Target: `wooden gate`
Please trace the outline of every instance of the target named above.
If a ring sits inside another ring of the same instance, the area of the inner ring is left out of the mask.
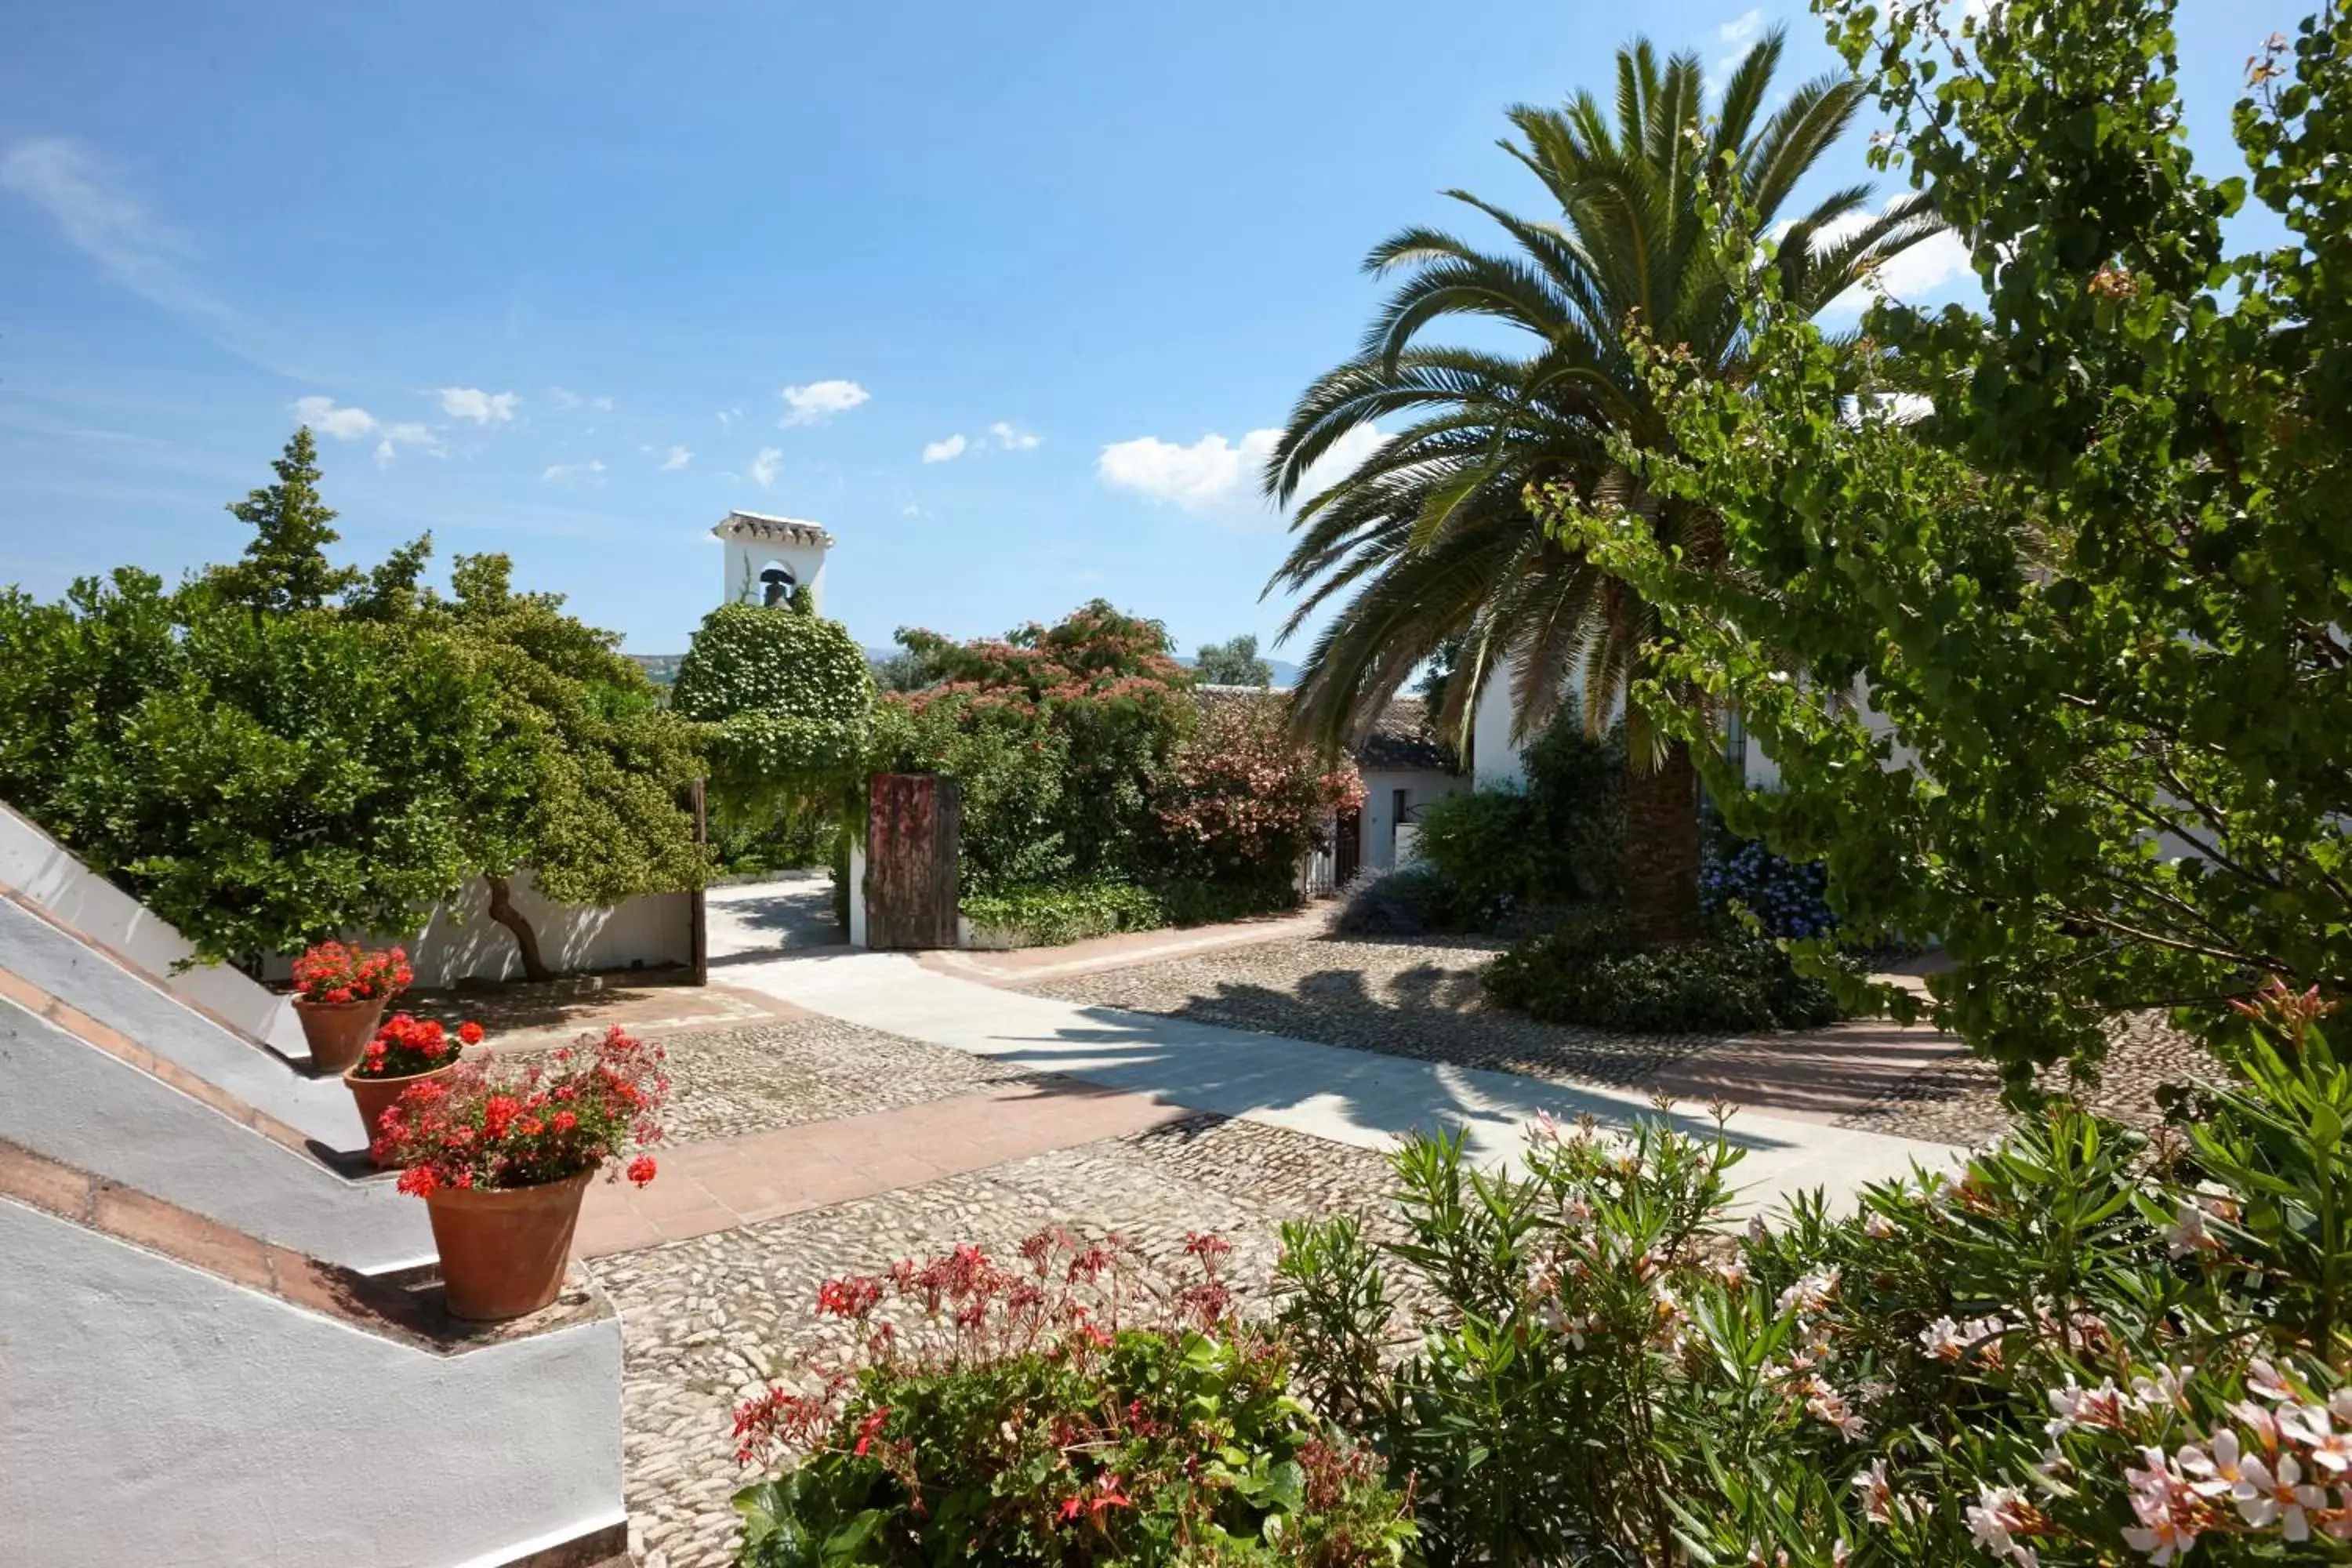
[[[1352,881],[1360,868],[1362,842],[1361,808],[1358,807],[1340,812],[1336,818],[1334,854],[1334,881],[1337,888],[1344,889]]]
[[[952,949],[958,945],[961,788],[955,778],[933,773],[883,773],[870,777],[865,894],[867,946],[874,949]]]

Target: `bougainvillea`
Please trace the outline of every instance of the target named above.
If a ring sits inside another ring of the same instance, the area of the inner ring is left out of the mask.
[[[352,1077],[364,1079],[394,1079],[423,1073],[457,1062],[466,1047],[480,1043],[485,1032],[478,1022],[464,1021],[453,1034],[437,1021],[400,1013],[384,1021],[351,1070]]]
[[[1167,868],[1176,877],[1240,882],[1287,879],[1300,857],[1328,838],[1334,814],[1361,805],[1365,789],[1352,758],[1322,759],[1292,738],[1283,698],[1228,694],[1206,704],[1200,723],[1160,783],[1154,803]]]
[[[403,948],[371,952],[353,944],[331,941],[313,944],[294,961],[292,975],[295,995],[316,1005],[336,1005],[394,997],[411,984],[414,974]]]
[[[462,1060],[449,1077],[415,1084],[384,1114],[373,1149],[379,1165],[403,1167],[398,1187],[405,1194],[428,1197],[438,1189],[499,1189],[538,1185],[591,1173],[662,1138],[658,1114],[668,1089],[662,1047],[641,1041],[615,1026],[604,1036],[554,1052],[546,1062],[516,1068]],[[630,1181],[640,1185],[654,1179],[655,1163],[641,1153],[625,1169]]]

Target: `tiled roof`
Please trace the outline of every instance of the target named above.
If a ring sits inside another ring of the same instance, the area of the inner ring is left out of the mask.
[[[1425,700],[1416,697],[1395,697],[1355,750],[1360,769],[1388,771],[1433,770],[1457,773],[1458,764],[1450,747],[1438,738],[1429,724]],[[1288,697],[1288,688],[1253,688],[1203,683],[1193,688],[1197,699],[1206,704]]]
[[[774,542],[830,548],[835,541],[826,529],[814,521],[733,510],[712,530],[715,536],[724,539],[741,538]]]
[[[1431,728],[1425,701],[1419,698],[1393,698],[1357,748],[1357,761],[1360,769],[1391,771],[1427,769],[1453,772],[1458,766],[1451,750]]]

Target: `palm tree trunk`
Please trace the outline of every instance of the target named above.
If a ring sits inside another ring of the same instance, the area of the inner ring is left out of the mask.
[[[1645,768],[1629,757],[1626,787],[1626,845],[1622,911],[1629,934],[1644,948],[1689,942],[1701,936],[1698,882],[1701,855],[1701,831],[1696,774],[1687,746],[1676,742],[1654,768]]]
[[[536,983],[548,981],[553,977],[544,963],[534,930],[528,920],[512,902],[509,880],[503,876],[485,876],[489,896],[488,909],[488,917],[508,930],[516,941],[527,981]]]

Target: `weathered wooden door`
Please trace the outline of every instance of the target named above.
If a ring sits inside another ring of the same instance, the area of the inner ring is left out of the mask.
[[[958,926],[961,800],[958,780],[931,773],[881,773],[870,777],[865,891],[867,945],[875,949],[950,949],[958,946]]]

